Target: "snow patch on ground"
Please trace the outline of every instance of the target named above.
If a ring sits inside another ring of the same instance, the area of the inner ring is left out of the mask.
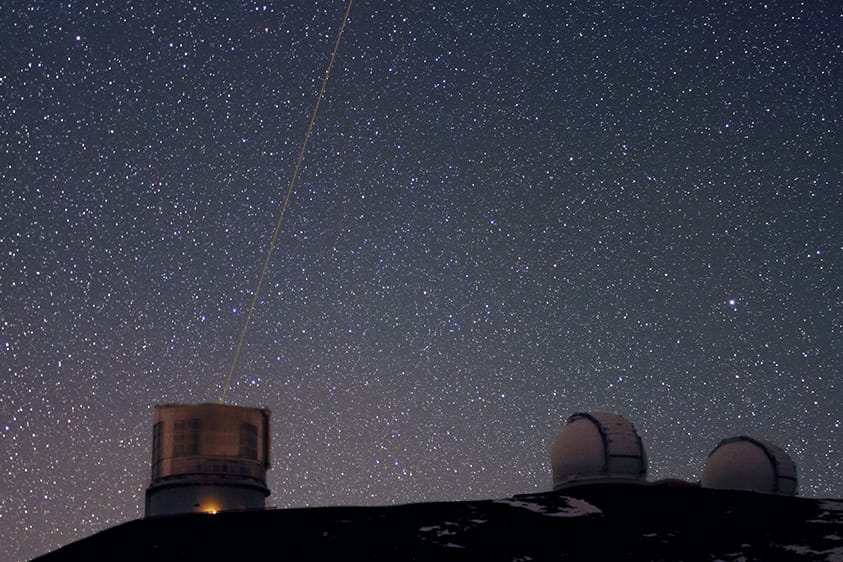
[[[511,499],[495,500],[493,503],[507,504],[513,507],[524,509],[552,517],[577,517],[598,514],[602,514],[601,510],[595,506],[581,499],[566,497],[567,505],[545,505],[535,502]]]
[[[438,525],[420,527],[419,531],[423,533],[435,533],[437,537],[449,536],[457,534],[456,528],[458,527],[457,524],[451,522],[445,521],[442,526]]]
[[[821,510],[819,514],[819,519],[814,519],[808,521],[812,523],[827,523],[838,524],[843,523],[843,501],[825,500],[818,503]]]
[[[486,522],[486,520],[476,519],[472,519],[462,523],[451,521],[444,521],[439,524],[419,527],[419,533],[422,540],[447,548],[452,548],[461,549],[467,547],[452,541],[459,538],[459,535],[481,524]]]
[[[809,554],[812,560],[823,560],[827,562],[843,562],[843,547],[837,547],[826,550],[815,550],[809,547],[801,545],[784,545],[780,547],[785,550],[808,556]]]
[[[717,558],[712,562],[747,562],[748,558],[744,554],[739,552],[731,553],[723,555],[728,558]]]

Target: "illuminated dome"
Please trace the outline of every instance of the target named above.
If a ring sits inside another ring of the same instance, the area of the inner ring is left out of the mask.
[[[721,441],[710,454],[702,479],[702,486],[707,488],[756,491],[785,495],[797,495],[797,477],[795,464],[783,449],[765,441],[745,436],[738,436]]]
[[[151,479],[146,492],[146,516],[196,512],[213,513],[224,510],[259,509],[265,507],[265,499],[270,493],[266,483],[266,473],[270,466],[270,413],[268,409],[243,407],[224,404],[167,404],[154,406]]]
[[[553,479],[553,488],[557,489],[584,481],[644,481],[647,470],[647,458],[641,439],[631,423],[617,414],[601,412],[576,413],[571,416],[555,440],[551,448],[551,460]]]

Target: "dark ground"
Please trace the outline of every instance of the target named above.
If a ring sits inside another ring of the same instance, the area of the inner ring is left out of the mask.
[[[308,560],[325,559],[376,560],[687,560],[761,561],[808,560],[843,561],[843,501],[785,497],[756,493],[709,490],[694,487],[603,484],[499,500],[417,504],[382,507],[334,507],[183,515],[130,521],[64,547],[37,560],[45,562],[72,560]]]

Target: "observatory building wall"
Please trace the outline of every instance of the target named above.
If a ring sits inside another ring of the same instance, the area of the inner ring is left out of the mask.
[[[153,423],[151,478],[146,494],[146,515],[156,515],[199,511],[212,512],[231,509],[246,509],[263,507],[269,491],[266,485],[266,472],[270,465],[270,446],[269,410],[214,404],[182,405],[156,405]]]

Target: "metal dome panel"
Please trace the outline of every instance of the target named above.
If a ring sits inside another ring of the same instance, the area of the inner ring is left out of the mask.
[[[631,423],[619,415],[605,412],[593,412],[591,413],[576,413],[571,416],[555,440],[551,448],[551,461],[553,476],[553,487],[557,489],[583,481],[618,480],[640,481],[645,478],[647,469],[647,460],[642,441]]]
[[[795,463],[784,450],[768,442],[746,436],[738,436],[721,441],[710,454],[702,479],[702,486],[708,488],[757,491],[785,495],[797,495],[797,476]]]

